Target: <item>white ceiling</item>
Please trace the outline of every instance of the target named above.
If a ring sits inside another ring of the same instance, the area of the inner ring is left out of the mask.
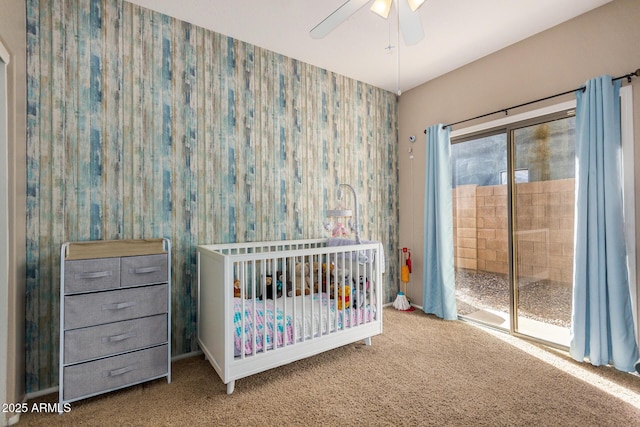
[[[426,37],[416,45],[406,47],[400,38],[399,67],[397,56],[397,19],[393,10],[387,21],[369,11],[371,1],[323,39],[312,39],[308,32],[347,0],[129,0],[133,3],[313,65],[395,92],[399,89],[405,91],[496,51],[607,3],[612,0],[427,0],[419,11]],[[390,54],[386,48],[390,45],[395,46]]]

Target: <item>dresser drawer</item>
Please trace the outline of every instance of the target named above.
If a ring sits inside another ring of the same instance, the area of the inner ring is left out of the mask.
[[[67,296],[64,297],[64,330],[72,329],[149,316],[168,312],[168,284],[117,290]]]
[[[158,377],[168,374],[168,348],[166,344],[160,346],[85,363],[64,367],[64,384],[63,399],[69,400],[125,386]]]
[[[134,256],[121,258],[121,287],[161,283],[167,282],[168,278],[168,267],[167,256],[164,254],[155,254],[157,255]]]
[[[64,332],[64,363],[69,364],[112,355],[117,353],[139,349],[145,347],[167,343],[167,314],[154,316],[71,330]]]
[[[64,290],[67,294],[72,293],[96,291],[119,288],[120,284],[120,258],[104,258],[102,259],[91,259],[66,261],[64,268]]]

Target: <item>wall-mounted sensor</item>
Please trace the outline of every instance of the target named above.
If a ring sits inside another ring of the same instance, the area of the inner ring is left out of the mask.
[[[416,138],[413,134],[412,136],[409,136],[409,141],[413,143],[414,141],[415,143]]]

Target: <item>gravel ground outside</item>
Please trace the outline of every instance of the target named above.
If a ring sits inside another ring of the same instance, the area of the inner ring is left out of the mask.
[[[572,300],[572,290],[570,286],[546,280],[528,282],[519,286],[519,316],[563,327],[569,328],[570,324]],[[509,285],[507,276],[481,271],[473,271],[456,269],[456,290],[458,314],[463,315],[468,315],[480,309],[491,309],[509,313]]]

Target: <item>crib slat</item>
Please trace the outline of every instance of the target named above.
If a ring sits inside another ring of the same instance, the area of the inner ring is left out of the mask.
[[[357,327],[359,324],[358,320],[360,288],[358,277],[359,262],[358,264],[357,260],[354,264],[354,258],[353,253],[350,258],[350,284],[352,288],[351,292],[350,307],[351,307],[350,314],[350,323],[351,327]]]
[[[305,323],[307,302],[309,301],[312,306],[313,302],[313,260],[311,256],[308,256],[305,262],[305,258],[303,256],[304,265],[308,265],[309,270],[309,274],[308,279],[309,283],[305,287],[309,286],[309,295],[304,294],[301,300],[302,303],[300,309],[301,314],[300,318],[301,318],[300,328],[301,342],[304,342],[306,338]],[[294,342],[297,342],[297,336],[294,331]],[[297,322],[294,321],[294,323],[297,327]],[[297,315],[294,319],[298,319]]]
[[[252,355],[255,355],[257,350],[257,312],[258,309],[257,304],[257,294],[253,301],[253,320],[252,324],[253,328],[253,334],[251,346]],[[263,301],[264,301],[266,294],[265,284],[266,270],[266,262],[260,262],[260,274],[259,279],[260,291]]]
[[[353,311],[351,308],[353,307],[353,292],[354,288],[353,283],[351,279],[352,271],[353,251],[349,251],[346,255],[345,264],[345,279],[344,277],[345,287],[349,285],[349,302],[348,307],[345,307],[346,313],[346,317],[350,320],[347,326],[345,322],[345,326],[351,328],[353,323],[351,318]],[[348,276],[346,275],[348,271]],[[348,304],[344,304],[345,306]]]
[[[281,347],[287,346],[286,331],[286,319],[288,312],[287,284],[290,279],[291,273],[287,268],[288,262],[288,258],[284,257],[282,259],[282,264],[281,268],[283,273],[282,284],[282,336],[282,342]],[[277,306],[276,301],[273,302],[276,307],[275,311],[277,314]],[[276,337],[278,334],[279,328],[276,332]]]
[[[264,342],[263,347],[263,351],[266,352],[268,348],[267,345],[268,327],[267,304],[267,298],[266,295],[263,299],[264,303],[263,317],[264,325],[263,338]],[[277,291],[277,280],[276,275],[277,267],[275,264],[275,259],[271,259],[271,271],[270,271],[272,279],[272,297]],[[272,332],[275,326],[275,316],[272,316],[271,323],[272,321]]]
[[[246,319],[245,318],[245,301],[244,294],[246,285],[245,262],[240,260],[240,267],[239,265],[240,273],[240,278],[239,276],[241,292],[240,296],[241,300],[241,313],[240,317],[241,333],[241,343],[245,342]],[[245,359],[245,346],[241,344],[241,358]]]
[[[335,309],[334,326],[333,330],[336,331],[338,330],[338,312],[336,303],[337,297],[337,286],[335,285],[337,281],[337,268],[338,262],[337,263],[338,256],[337,252],[334,255],[334,264],[335,266],[333,272],[333,280],[334,284],[333,295],[333,300],[332,304],[336,305],[335,306]]]
[[[253,275],[252,280],[252,290],[251,294],[252,298],[252,314],[253,312],[252,326],[251,355],[255,355],[256,343],[256,314],[255,316],[256,311],[257,289],[257,285],[256,281],[258,280],[256,276],[257,274],[256,263],[255,258],[252,262],[252,271]],[[242,347],[245,347],[244,342],[242,342]]]
[[[302,299],[299,300],[296,296],[296,286],[292,284],[292,293],[293,297],[291,300],[291,306],[290,311],[286,317],[285,315],[285,341],[284,339],[286,345],[293,345],[295,344],[298,331],[297,322],[296,323],[298,308],[298,302],[303,301]],[[297,280],[296,267],[296,257],[289,257],[290,273],[295,280]],[[286,320],[287,318],[291,319],[292,341],[289,343],[287,339],[288,335],[286,329]],[[304,264],[303,265],[304,257],[301,261],[302,263],[301,268],[303,268]]]
[[[342,320],[341,330],[344,330],[346,327],[346,314],[345,310],[346,302],[345,288],[344,271],[346,259],[346,252],[341,252],[341,268],[339,280],[339,288],[338,292],[339,298],[339,306],[341,306],[340,313],[340,317]]]
[[[324,334],[325,323],[323,323],[323,309],[324,300],[328,295],[326,285],[328,279],[324,269],[323,270],[323,265],[328,264],[328,258],[324,253],[319,261],[319,291],[321,294],[319,298],[320,300],[318,307],[318,314],[320,322],[320,327],[318,331],[318,339]]]

